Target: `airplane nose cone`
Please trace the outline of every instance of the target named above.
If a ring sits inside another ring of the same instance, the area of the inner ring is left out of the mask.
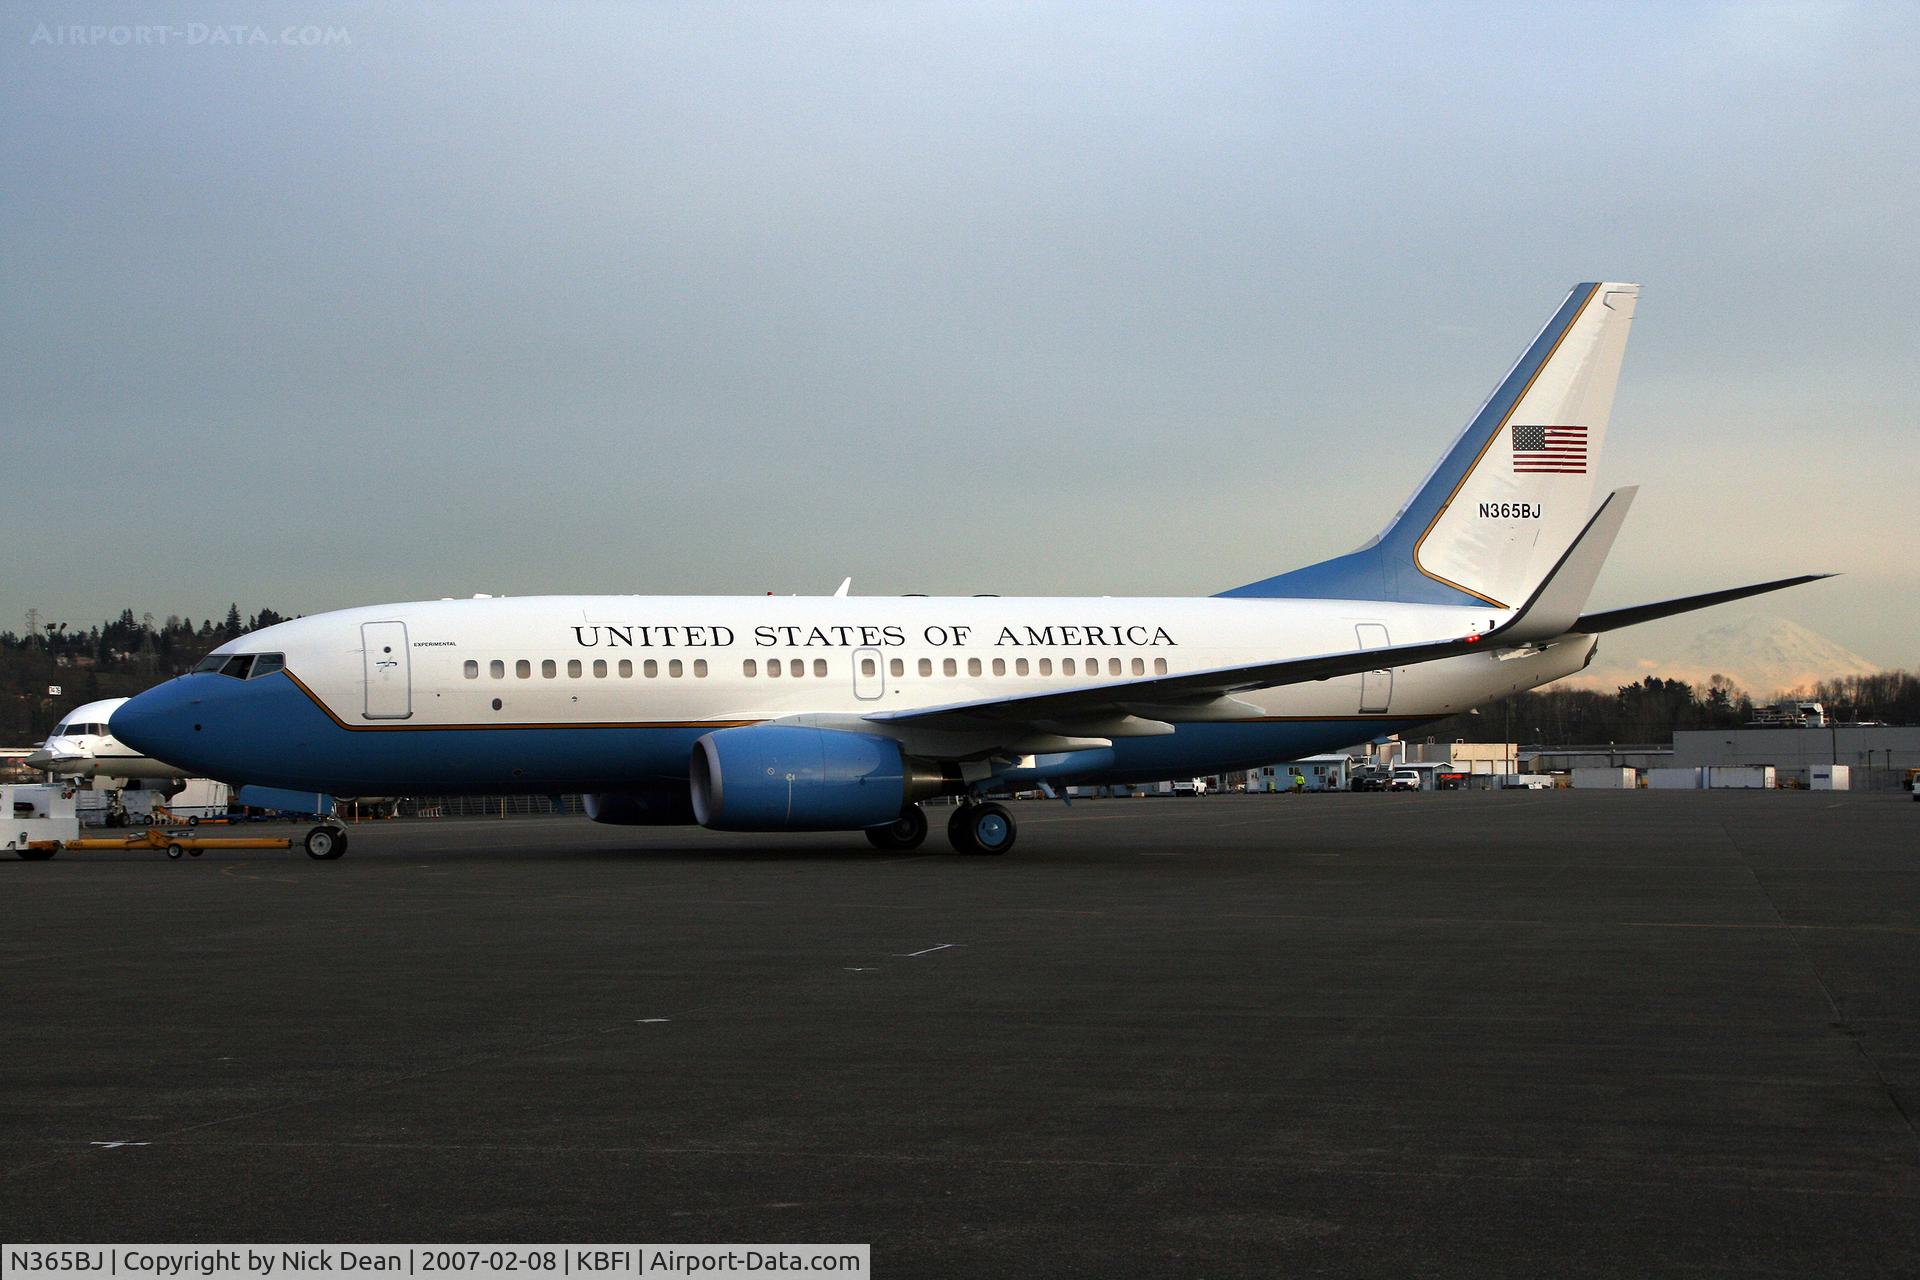
[[[32,752],[24,758],[23,763],[27,768],[35,770],[45,770],[50,768],[55,758],[53,751],[46,746]]]
[[[212,678],[187,676],[171,681],[138,695],[115,710],[111,715],[109,732],[123,744],[146,756],[175,763],[190,764],[195,735],[200,731],[196,720],[202,701],[194,687],[199,679]]]

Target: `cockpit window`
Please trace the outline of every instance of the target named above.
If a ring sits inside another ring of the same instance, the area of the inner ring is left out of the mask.
[[[285,669],[284,655],[277,653],[262,654],[210,654],[194,668],[194,672],[213,672],[243,680],[264,676]]]

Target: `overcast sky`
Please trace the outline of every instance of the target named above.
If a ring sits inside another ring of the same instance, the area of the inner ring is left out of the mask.
[[[131,4],[43,2],[8,5],[0,22],[0,378],[9,555],[0,574],[0,628],[20,629],[27,608],[83,626],[121,608],[200,615],[494,592],[828,592],[849,573],[858,593],[1204,594],[1349,549],[1377,531],[1576,280],[1644,283],[1601,481],[1644,488],[1595,598],[1616,605],[1813,569],[1848,574],[1766,604],[1884,665],[1920,666],[1920,392],[1915,221],[1920,205],[1920,26],[1914,5],[626,5],[271,6]]]

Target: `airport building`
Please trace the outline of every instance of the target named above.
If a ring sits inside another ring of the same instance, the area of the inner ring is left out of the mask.
[[[1670,764],[1684,768],[1773,767],[1783,783],[1804,782],[1817,766],[1847,765],[1853,789],[1895,789],[1906,786],[1910,772],[1920,768],[1920,726],[1830,724],[1818,727],[1770,727],[1729,730],[1676,731]]]

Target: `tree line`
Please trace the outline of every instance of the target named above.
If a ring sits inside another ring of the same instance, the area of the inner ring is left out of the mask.
[[[1551,686],[1522,692],[1436,723],[1408,736],[1438,741],[1512,741],[1530,745],[1557,746],[1608,743],[1659,745],[1671,743],[1675,730],[1727,729],[1745,726],[1755,719],[1755,700],[1724,676],[1714,675],[1704,689],[1680,680],[1649,676],[1637,683],[1620,686],[1613,692]],[[1810,689],[1778,693],[1775,700],[1818,700],[1830,716],[1842,722],[1920,723],[1920,678],[1901,669],[1867,676],[1848,676],[1819,681]]]
[[[32,630],[0,632],[0,741],[18,746],[43,740],[68,710],[92,700],[132,695],[191,668],[212,649],[243,634],[288,619],[269,607],[244,618],[235,602],[220,621],[169,615],[162,621],[124,609],[117,618],[82,630],[60,623],[35,624]]]

